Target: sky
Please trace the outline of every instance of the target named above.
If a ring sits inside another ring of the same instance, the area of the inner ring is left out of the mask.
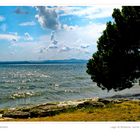
[[[45,6],[35,6],[37,7],[31,6],[1,6],[0,9],[0,61],[15,61],[38,60],[54,60],[73,59],[71,58],[80,59],[87,59],[91,58],[93,53],[97,51],[97,41],[106,27],[106,22],[113,21],[111,16],[114,8],[121,8],[121,6],[103,6],[98,6]]]

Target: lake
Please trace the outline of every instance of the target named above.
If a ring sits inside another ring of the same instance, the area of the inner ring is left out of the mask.
[[[0,67],[0,108],[15,107],[23,106],[28,105],[33,105],[40,104],[48,102],[55,102],[60,101],[73,100],[85,98],[98,97],[108,97],[116,95],[125,95],[130,96],[128,95],[136,94],[135,98],[139,98],[139,93],[140,89],[138,85],[134,86],[133,88],[124,90],[120,92],[116,92],[112,91],[108,93],[107,91],[103,91],[99,88],[95,85],[97,84],[91,81],[90,77],[86,72],[86,63],[60,63],[54,64],[1,64]]]

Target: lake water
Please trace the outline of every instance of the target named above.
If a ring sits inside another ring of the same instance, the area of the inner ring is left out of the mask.
[[[91,81],[90,77],[86,72],[86,65],[85,63],[81,64],[81,63],[74,64],[70,63],[72,64],[36,64],[28,65],[30,64],[21,65],[15,64],[7,65],[9,64],[0,65],[0,108],[15,107],[20,106],[40,104],[42,103],[51,102],[70,100],[71,100],[94,97],[107,97],[117,95],[126,95],[137,94],[134,97],[138,98],[140,89],[138,85],[137,85],[131,89],[127,89],[120,92],[114,92],[112,91],[108,93],[107,91],[103,91],[99,88],[96,85],[96,84]]]

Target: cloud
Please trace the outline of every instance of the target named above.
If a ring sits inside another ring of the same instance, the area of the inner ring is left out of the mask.
[[[0,40],[6,40],[10,41],[17,40],[15,41],[19,40],[20,37],[16,35],[10,34],[0,34]]]
[[[9,34],[14,36],[16,36],[12,38],[11,41],[11,46],[12,46],[21,38],[19,37],[17,32],[9,32]]]
[[[114,8],[112,7],[105,7],[107,6],[103,7],[102,6],[100,7],[90,7],[86,9],[85,8],[85,12],[84,10],[81,12],[74,13],[77,14],[79,16],[84,16],[89,19],[91,19],[104,18],[111,17],[112,13]]]
[[[80,47],[84,49],[89,48],[91,46],[87,44],[82,44]]]
[[[105,29],[106,25],[107,24],[101,24],[97,23],[99,24],[92,24],[80,27],[80,26],[75,28],[72,30],[59,30],[54,32],[54,31],[49,35],[40,36],[38,39],[37,45],[32,45],[36,51],[37,52],[36,55],[40,55],[38,56],[42,58],[40,59],[61,59],[74,58],[78,58],[87,59],[91,57],[94,51],[95,53],[96,49],[96,43],[98,38],[101,34],[104,29]],[[26,46],[27,46],[27,44],[25,44]],[[28,43],[28,47],[29,45]],[[18,46],[20,46],[19,44]],[[38,47],[39,46],[41,47]]]
[[[53,30],[51,34],[51,40],[50,38],[51,44],[55,45],[59,43],[57,42],[59,41],[55,40],[55,32]]]
[[[53,40],[52,44],[56,45],[57,43],[58,45],[58,41],[54,40]]]
[[[10,54],[10,55],[14,56],[16,54],[15,51],[11,51]]]
[[[5,23],[1,25],[0,28],[4,33],[7,29],[7,23],[6,25]]]
[[[116,7],[108,6],[90,6],[86,7],[61,7],[56,10],[61,10],[60,16],[67,16],[71,15],[85,18],[92,19],[102,18],[111,17],[112,13],[114,8],[121,8],[121,6],[114,6]]]
[[[66,52],[71,50],[74,49],[67,46],[64,45],[59,51],[62,52]]]
[[[30,34],[26,32],[27,33],[24,33],[25,38],[24,39],[28,41],[32,41],[33,39],[33,38]]]
[[[10,42],[10,46],[8,47],[11,47],[15,45],[19,40],[20,39],[21,39],[20,35],[19,37],[17,32],[9,32],[10,36],[11,34],[11,39],[9,40]],[[12,38],[12,36],[13,36],[13,37]]]
[[[24,22],[19,24],[19,26],[33,26],[37,24],[33,21],[28,21],[30,22]]]
[[[106,26],[106,24],[102,23],[103,24],[99,23],[95,23],[82,27],[78,28],[76,31],[82,35],[78,35],[82,37],[80,38],[83,38],[83,40],[87,40],[86,39],[90,40],[90,38],[92,42],[95,41],[97,41],[98,38],[102,33]]]
[[[91,57],[94,51],[95,52],[97,50],[96,45],[97,39],[99,38],[106,26],[106,24],[101,24],[97,23],[95,24],[96,23],[92,24],[80,27],[80,26],[68,31],[69,30],[60,30],[60,31],[55,33],[55,39],[59,41],[57,45],[58,47],[57,51],[61,52],[60,53],[60,56],[59,54],[55,54],[61,58],[61,56],[66,58],[69,57],[82,58],[87,59]],[[55,55],[54,51],[53,52]]]
[[[22,14],[25,15],[30,13],[26,11],[25,11],[18,7],[17,9],[16,7],[16,11],[15,9],[14,13],[18,14]]]
[[[44,53],[46,49],[45,48],[41,48],[39,51],[40,54]]]
[[[74,29],[69,31],[65,30],[62,30],[58,32],[56,32],[55,36],[57,37],[56,39],[60,41],[60,40],[65,42],[70,45],[67,46],[71,46],[76,45],[78,46],[85,45],[83,46],[87,45],[94,44],[92,43],[96,44],[96,42],[99,37],[102,33],[103,29],[104,30],[106,26],[106,24],[104,24],[96,23],[84,26],[78,27]]]
[[[53,30],[51,33],[51,41],[55,40],[54,39],[54,36],[55,32]]]
[[[49,49],[57,49],[59,47],[55,45],[51,45],[50,44]]]
[[[77,27],[72,30],[64,30],[52,31],[51,34],[47,34],[40,36],[38,36],[37,40],[32,41],[32,40],[25,41],[24,38],[24,36],[22,36],[20,41],[16,42],[15,43],[14,48],[20,48],[25,56],[30,56],[30,58],[35,59],[65,59],[72,58],[87,59],[91,57],[94,51],[95,53],[96,49],[96,44],[97,40],[100,36],[103,30],[105,29],[106,25],[107,24],[103,24],[95,23],[94,24],[90,24],[85,26]],[[31,34],[27,33],[25,34],[29,34],[30,35]]]
[[[9,42],[10,44],[9,48],[10,47],[15,45],[18,40],[19,42],[19,40],[21,37],[17,35],[19,34],[15,33],[10,33],[8,34],[0,34],[0,40],[5,40]]]
[[[74,30],[80,26],[70,26],[66,24],[64,24],[63,26],[62,24],[62,29],[67,30],[67,31]]]
[[[36,16],[35,14],[35,16],[42,28],[46,29],[46,28],[54,30],[56,30],[60,28],[60,25],[57,13],[56,13],[55,9],[50,9],[52,8],[42,6],[38,6],[37,8],[36,6],[36,9],[38,13]]]
[[[5,17],[0,15],[0,22],[3,22],[5,19]]]
[[[114,8],[121,8],[121,6],[114,7],[110,6],[99,6],[101,7],[93,6],[87,6],[82,7],[74,6],[72,7],[68,6],[62,7],[64,6],[54,7],[56,6],[51,7],[37,6],[36,9],[38,13],[39,14],[35,15],[36,18],[40,24],[42,28],[46,29],[46,28],[54,30],[62,29],[67,30],[74,30],[74,29],[79,27],[77,26],[68,26],[70,25],[60,23],[59,18],[59,17],[63,17],[74,16],[85,18],[92,19],[104,18],[111,17],[112,13]],[[70,20],[70,17],[69,18]]]
[[[92,53],[88,50],[84,50],[84,53],[89,55],[90,54]]]

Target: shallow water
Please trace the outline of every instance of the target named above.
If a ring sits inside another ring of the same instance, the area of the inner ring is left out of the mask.
[[[24,65],[20,65],[16,64],[10,65],[6,64],[4,65],[0,65],[0,108],[13,107],[28,105],[41,104],[41,103],[50,102],[69,100],[85,98],[96,97],[107,97],[117,95],[137,94],[140,90],[139,86],[137,85],[131,89],[127,89],[120,92],[114,92],[112,91],[108,93],[107,91],[103,91],[96,86],[96,84],[91,81],[90,77],[86,72],[86,64],[81,64],[76,63],[78,64],[46,64],[28,65],[30,64]],[[134,96],[135,98],[139,98],[140,96]]]

